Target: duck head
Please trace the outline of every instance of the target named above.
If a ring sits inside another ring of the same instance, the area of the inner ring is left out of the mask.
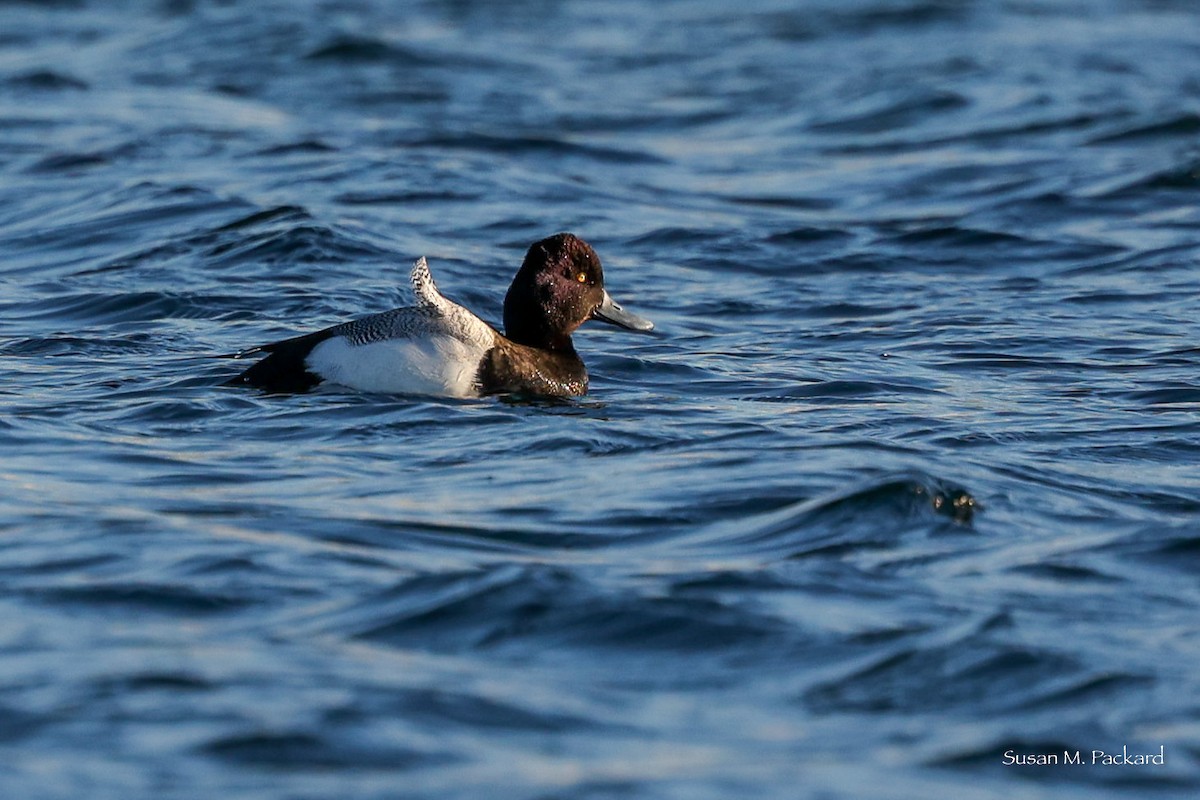
[[[626,311],[605,290],[601,263],[593,248],[581,239],[570,233],[561,233],[534,243],[530,248],[506,295],[504,306],[505,335],[519,344],[553,350],[573,350],[570,335],[587,320],[594,319],[634,331],[649,332],[654,328],[653,322]]]

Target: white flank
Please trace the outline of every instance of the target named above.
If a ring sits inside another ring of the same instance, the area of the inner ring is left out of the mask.
[[[478,397],[476,385],[477,372],[483,356],[495,343],[495,331],[468,310],[441,295],[434,283],[425,259],[421,258],[414,264],[410,278],[419,310],[397,322],[393,337],[357,344],[345,336],[334,336],[316,345],[305,360],[306,368],[324,380],[361,391],[371,392],[461,397]]]
[[[364,392],[392,393],[460,397],[477,397],[478,392],[475,386],[476,371],[486,349],[445,334],[409,339],[392,339],[355,346],[344,337],[333,337],[315,346],[306,360],[307,368],[325,380]]]

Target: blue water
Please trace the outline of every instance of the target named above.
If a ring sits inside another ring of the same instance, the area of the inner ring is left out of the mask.
[[[384,0],[95,2],[0,2],[0,794],[5,798],[887,798],[1196,797],[1200,783],[1200,10],[1191,0],[847,0],[716,2]],[[597,247],[614,297],[659,325],[653,337],[586,325],[575,341],[592,374],[592,394],[572,402],[458,401],[362,395],[334,388],[284,397],[219,386],[238,366],[210,357],[404,303],[408,264],[426,254],[443,291],[491,320],[528,243],[566,229]],[[1165,765],[1013,766],[1003,756],[1122,750],[1165,753]]]

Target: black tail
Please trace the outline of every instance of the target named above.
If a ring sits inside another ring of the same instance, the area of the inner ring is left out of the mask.
[[[316,345],[331,335],[328,330],[316,332],[231,354],[221,357],[238,359],[261,353],[267,353],[266,357],[254,364],[237,376],[227,381],[222,385],[252,387],[270,392],[287,393],[300,393],[309,391],[323,380],[307,369],[306,359]]]

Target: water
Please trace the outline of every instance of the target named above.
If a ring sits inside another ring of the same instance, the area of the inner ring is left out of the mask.
[[[1200,787],[1200,473],[1200,243],[1200,12],[1192,2],[870,0],[811,2],[283,2],[0,3],[0,785],[6,798],[263,798],[886,798],[1192,797]],[[220,386],[236,366],[208,357],[403,303],[409,263],[426,254],[443,291],[492,319],[527,244],[560,230],[573,230],[599,249],[614,296],[659,324],[652,338],[589,325],[576,342],[592,373],[592,395],[576,402],[446,401],[323,391],[273,398]],[[1011,766],[1003,756],[1120,750],[1166,752],[1164,766]]]

